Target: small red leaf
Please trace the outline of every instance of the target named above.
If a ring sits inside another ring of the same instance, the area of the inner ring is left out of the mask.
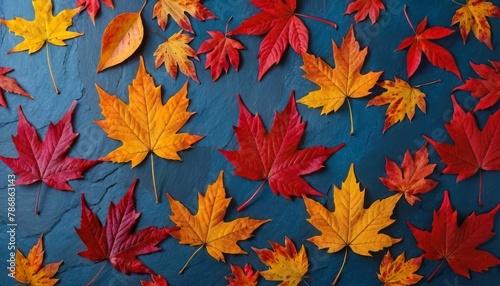
[[[20,87],[16,80],[10,77],[6,76],[6,74],[14,70],[11,68],[0,67],[0,105],[4,107],[8,107],[3,96],[3,91],[1,90],[4,90],[8,92],[20,95],[33,99],[33,97]]]
[[[357,12],[354,18],[357,23],[361,22],[369,16],[372,24],[375,24],[378,19],[381,10],[385,10],[385,7],[381,0],[356,0],[351,2],[346,10],[345,14],[351,14]]]

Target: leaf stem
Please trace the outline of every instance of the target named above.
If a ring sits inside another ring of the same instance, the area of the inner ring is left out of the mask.
[[[338,281],[340,277],[340,275],[344,267],[346,260],[348,249],[347,245],[345,248],[345,252],[342,264],[340,269],[339,270],[339,271],[334,281],[332,282],[332,286],[335,286]]]
[[[252,195],[249,199],[248,199],[240,206],[237,209],[238,212],[242,211],[249,203],[257,194],[262,188],[264,184],[267,180],[267,179],[263,181],[258,188]]]
[[[228,32],[228,28],[229,24],[233,18],[233,16],[230,16],[230,17],[227,22],[226,25],[225,36],[227,37]]]
[[[36,199],[35,208],[35,214],[38,215],[39,215],[39,211],[38,207],[40,194],[41,193],[41,189],[43,182],[41,181],[39,185]]]
[[[442,265],[444,263],[445,259],[444,258],[441,262],[431,275],[427,280],[428,283],[434,276],[437,272],[438,270]]]
[[[411,22],[407,13],[407,5],[404,5],[404,13],[407,20],[411,28],[415,34],[417,34]]]
[[[350,103],[349,98],[346,98],[348,104],[350,119],[351,128],[350,131],[350,135],[353,135],[354,131],[354,126],[353,117],[352,108]]]
[[[460,3],[454,0],[451,0],[452,2],[459,5],[464,6],[465,4]]]
[[[308,286],[311,286],[303,279],[302,281]]]
[[[331,21],[314,16],[308,15],[297,13],[295,13],[296,16],[300,16],[306,18],[312,19],[321,22],[325,23],[335,28],[335,29],[337,28],[337,24]]]
[[[435,80],[430,82],[419,84],[414,86],[414,88],[418,88],[423,86],[432,85],[430,84],[440,83],[441,81],[441,79],[437,79],[439,80]]]
[[[145,0],[144,4],[143,5],[138,13],[141,14],[147,3],[147,0]]]
[[[479,172],[479,193],[478,202],[480,207],[483,207],[482,201],[481,196],[482,198],[482,169],[480,169]]]
[[[92,279],[91,281],[86,284],[86,286],[90,286],[97,278],[100,274],[106,265],[107,263],[107,262],[106,260],[103,264],[103,265]]]
[[[155,197],[155,201],[157,205],[159,203],[159,199],[157,189],[155,176],[154,163],[154,157],[152,152],[150,154],[151,162],[152,180],[154,189]]]
[[[189,258],[182,268],[179,272],[179,274],[182,274],[186,268],[189,263],[198,252],[202,249],[205,244],[202,244]]]
[[[46,47],[46,55],[48,67],[51,78],[55,89],[56,94],[58,94],[60,93],[57,87],[55,79],[53,73],[50,60],[49,51],[49,45],[47,42]]]

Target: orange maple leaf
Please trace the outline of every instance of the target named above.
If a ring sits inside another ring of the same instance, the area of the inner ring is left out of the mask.
[[[234,278],[225,276],[225,279],[230,283],[226,286],[256,286],[257,284],[258,279],[260,275],[260,272],[258,271],[255,272],[250,264],[246,264],[243,270],[240,266],[231,265],[231,271],[234,276]]]
[[[361,74],[361,69],[364,63],[368,51],[367,47],[361,50],[359,44],[356,40],[354,34],[353,26],[351,26],[340,47],[339,47],[332,41],[335,66],[333,69],[325,62],[322,59],[306,53],[301,54],[305,65],[301,67],[306,73],[303,77],[320,86],[320,90],[314,91],[297,101],[311,108],[315,108],[322,107],[321,115],[332,112],[336,112],[344,103],[347,100],[349,108],[351,124],[351,135],[354,131],[352,111],[349,98],[359,98],[364,97],[370,94],[370,89],[374,87],[382,72],[369,72],[366,74]]]
[[[379,280],[384,283],[384,286],[399,286],[414,285],[423,278],[423,276],[413,273],[419,269],[423,258],[423,256],[418,256],[420,257],[410,259],[405,262],[405,253],[400,254],[394,261],[389,251],[388,250],[382,261],[380,267],[380,275],[378,272],[377,275]]]
[[[168,19],[169,14],[173,19],[182,29],[194,34],[191,23],[189,19],[185,13],[188,13],[198,20],[203,21],[209,19],[216,19],[217,17],[207,8],[200,3],[200,0],[158,0],[154,7],[153,18],[158,18],[158,24],[162,30],[165,30],[167,25]]]
[[[154,176],[154,168],[153,153],[162,158],[180,161],[179,151],[188,149],[204,137],[187,133],[177,133],[187,122],[194,113],[187,111],[189,100],[187,96],[187,82],[180,91],[173,96],[163,106],[161,95],[161,86],[155,86],[154,79],[147,73],[142,56],[137,74],[129,88],[129,104],[124,103],[121,99],[108,93],[96,84],[100,99],[100,105],[104,119],[95,122],[107,133],[110,138],[122,141],[124,144],[100,159],[117,163],[131,162],[133,168],[143,161],[149,153],[151,157],[152,175],[156,199],[159,203]]]
[[[173,214],[169,218],[175,223],[178,229],[171,232],[170,235],[178,239],[180,244],[188,244],[191,246],[200,246],[188,260],[179,273],[182,273],[192,258],[205,246],[209,255],[215,259],[225,261],[223,254],[247,254],[236,244],[240,240],[245,240],[251,237],[253,231],[263,224],[270,221],[253,219],[247,217],[239,218],[229,222],[224,221],[225,213],[232,198],[226,198],[226,193],[223,184],[223,171],[221,171],[215,183],[208,186],[205,196],[198,193],[198,201],[199,207],[196,215],[192,215],[190,211],[181,203],[173,198],[167,193],[168,200]]]

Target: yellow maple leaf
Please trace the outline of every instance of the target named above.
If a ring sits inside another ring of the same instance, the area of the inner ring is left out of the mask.
[[[178,69],[184,74],[199,83],[193,61],[188,58],[192,58],[199,60],[195,50],[188,45],[194,38],[186,34],[182,34],[182,30],[173,35],[166,41],[158,46],[158,47],[154,53],[155,58],[155,64],[156,68],[160,67],[164,62],[166,70],[172,78],[177,79]]]
[[[153,18],[158,18],[158,24],[164,31],[167,25],[168,18],[169,14],[177,24],[183,29],[190,33],[194,33],[191,23],[189,19],[185,13],[188,13],[197,19],[201,21],[209,19],[216,19],[217,17],[207,8],[200,3],[200,0],[158,0],[154,7],[153,14]]]
[[[72,24],[72,18],[81,11],[81,8],[65,9],[54,17],[52,14],[52,4],[51,0],[33,0],[32,3],[35,13],[35,18],[32,22],[16,16],[13,20],[8,20],[0,19],[0,23],[4,24],[7,28],[17,36],[21,36],[25,39],[8,52],[8,53],[26,51],[30,54],[36,52],[41,49],[46,42],[50,43],[57,46],[66,46],[64,40],[72,39],[84,34],[67,30]],[[56,92],[59,93],[52,72],[49,57],[48,44],[47,46],[47,58],[49,69]]]
[[[303,279],[308,270],[309,264],[307,255],[305,251],[304,245],[302,245],[298,253],[294,244],[288,237],[285,237],[285,247],[284,247],[277,243],[270,241],[270,243],[274,251],[267,249],[262,249],[252,248],[257,254],[260,260],[270,269],[259,273],[268,281],[283,281],[278,285],[283,286],[294,286],[299,284]]]
[[[319,203],[304,196],[306,209],[310,216],[307,221],[320,231],[322,234],[308,239],[320,249],[328,248],[327,253],[332,253],[337,252],[345,248],[344,260],[337,276],[334,281],[334,285],[339,277],[345,263],[348,249],[349,247],[354,253],[365,256],[371,256],[370,251],[375,252],[399,242],[400,240],[378,232],[391,224],[396,220],[390,218],[394,208],[401,195],[399,194],[380,200],[375,201],[368,209],[363,209],[365,190],[361,190],[354,173],[354,164],[351,164],[347,177],[341,188],[334,186],[334,193],[335,211],[331,212]]]
[[[304,65],[301,67],[306,73],[303,77],[320,86],[319,90],[313,91],[297,101],[311,108],[315,108],[322,107],[321,115],[332,112],[336,112],[344,103],[347,100],[349,108],[351,124],[351,135],[354,131],[352,111],[349,98],[359,98],[364,97],[370,94],[370,89],[374,87],[382,72],[369,72],[366,74],[361,74],[361,69],[363,65],[368,51],[367,47],[361,50],[359,44],[356,40],[354,34],[352,25],[339,48],[332,40],[335,68],[331,68],[328,64],[321,59],[306,53],[302,54]]]
[[[43,235],[41,235],[38,241],[29,252],[28,257],[25,257],[17,248],[15,265],[16,267],[14,277],[18,282],[33,286],[51,286],[57,283],[59,279],[55,278],[52,278],[57,272],[62,261],[55,263],[46,264],[42,268],[44,252],[42,242]]]
[[[399,286],[414,285],[423,278],[423,276],[413,273],[419,269],[423,258],[423,256],[418,257],[410,259],[405,262],[405,253],[400,254],[394,261],[389,251],[388,250],[382,261],[380,267],[380,275],[378,272],[377,275],[379,280],[384,283],[384,286]]]
[[[245,240],[251,237],[253,231],[263,224],[270,221],[253,219],[247,217],[239,218],[229,222],[224,221],[225,213],[232,198],[226,198],[226,193],[223,184],[223,172],[222,170],[214,184],[208,186],[205,196],[198,193],[198,211],[196,215],[192,215],[190,211],[181,203],[173,198],[167,193],[168,200],[173,214],[169,218],[175,223],[178,229],[170,232],[170,235],[178,239],[180,244],[188,244],[191,246],[200,246],[189,259],[179,273],[182,273],[191,259],[205,246],[209,255],[219,261],[225,261],[223,253],[232,254],[247,254],[236,244],[240,240]]]
[[[491,28],[486,18],[487,17],[500,17],[500,8],[491,3],[484,0],[469,0],[462,7],[458,9],[452,19],[452,25],[459,23],[461,35],[465,44],[468,35],[471,30],[476,38],[487,45],[492,51],[493,49],[491,42]]]
[[[143,58],[141,57],[136,77],[129,87],[129,104],[124,103],[121,99],[108,93],[96,84],[97,89],[100,99],[100,105],[104,119],[95,122],[107,133],[110,138],[122,141],[123,145],[104,156],[102,160],[118,163],[123,163],[131,161],[133,168],[143,161],[147,155],[151,155],[152,174],[157,203],[158,198],[154,176],[154,170],[153,153],[162,158],[172,160],[181,160],[178,152],[189,148],[204,137],[187,133],[177,133],[187,122],[194,112],[188,112],[189,99],[187,97],[187,81],[181,89],[163,105],[161,95],[161,86],[155,86],[154,80],[146,71]]]

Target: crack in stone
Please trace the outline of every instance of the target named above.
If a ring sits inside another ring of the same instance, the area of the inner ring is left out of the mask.
[[[91,180],[92,183],[98,183],[103,181],[108,177],[124,166],[126,165],[123,164],[119,166],[113,169],[113,170],[102,177],[96,180],[95,181]]]

